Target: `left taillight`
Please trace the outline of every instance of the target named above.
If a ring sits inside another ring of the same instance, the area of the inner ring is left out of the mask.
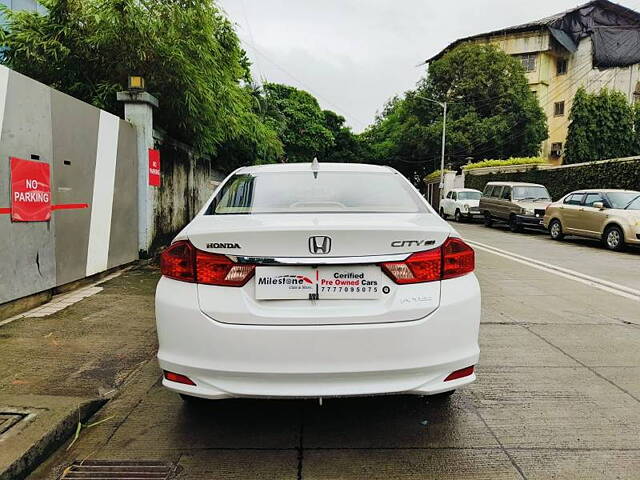
[[[475,255],[472,248],[459,238],[449,237],[442,246],[432,250],[415,253],[402,262],[389,262],[381,264],[383,270],[396,284],[409,284],[430,282],[454,278],[473,272],[475,265]]]
[[[195,247],[188,241],[179,241],[174,243],[162,252],[160,259],[160,266],[162,275],[166,276],[173,279],[188,282],[196,282],[195,269]]]
[[[170,278],[181,281],[212,285],[241,287],[254,275],[255,265],[237,264],[225,256],[202,251],[197,249],[188,241],[178,241],[173,244],[162,253],[160,261],[161,273]]]

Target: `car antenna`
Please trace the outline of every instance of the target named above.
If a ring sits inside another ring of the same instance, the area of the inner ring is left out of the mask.
[[[314,157],[311,167],[312,171],[313,171],[314,179],[317,179],[318,176],[319,164],[317,157]]]

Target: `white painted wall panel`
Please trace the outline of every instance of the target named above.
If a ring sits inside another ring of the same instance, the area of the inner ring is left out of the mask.
[[[100,116],[97,146],[96,164],[92,200],[86,272],[87,276],[103,271],[107,269],[110,239],[117,152],[118,148],[119,118],[105,111],[101,111]]]

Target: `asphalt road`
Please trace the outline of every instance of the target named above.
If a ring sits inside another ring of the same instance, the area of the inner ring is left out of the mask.
[[[74,460],[156,460],[178,464],[178,478],[235,479],[553,479],[639,479],[640,471],[640,297],[547,268],[527,264],[526,257],[634,289],[640,288],[640,252],[612,253],[589,241],[553,242],[541,234],[517,234],[476,225],[458,225],[463,237],[486,246],[477,250],[477,272],[483,292],[483,312],[481,332],[481,359],[476,383],[456,393],[448,402],[437,402],[425,397],[396,396],[352,399],[325,399],[323,407],[312,401],[279,401],[233,400],[206,402],[196,408],[186,407],[178,397],[159,386],[160,372],[152,360],[91,421],[103,423],[85,430],[69,451],[63,448],[29,478],[54,479]],[[518,254],[516,259],[490,248]]]

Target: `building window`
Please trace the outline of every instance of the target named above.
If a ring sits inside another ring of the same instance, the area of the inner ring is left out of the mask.
[[[554,107],[554,116],[563,116],[565,112],[565,104],[564,100],[559,102],[555,102]]]
[[[635,104],[636,104],[640,103],[640,82],[637,82],[636,85],[635,89],[633,93],[633,99]]]
[[[523,67],[526,73],[527,72],[531,72],[536,70],[536,64],[537,54],[533,53],[531,54],[524,54],[519,56]]]
[[[564,58],[558,58],[557,61],[556,65],[557,69],[557,74],[558,76],[567,74],[568,66],[568,60]]]
[[[562,152],[563,144],[562,142],[555,142],[551,144],[551,149],[550,153],[552,157],[557,158],[562,156]]]

